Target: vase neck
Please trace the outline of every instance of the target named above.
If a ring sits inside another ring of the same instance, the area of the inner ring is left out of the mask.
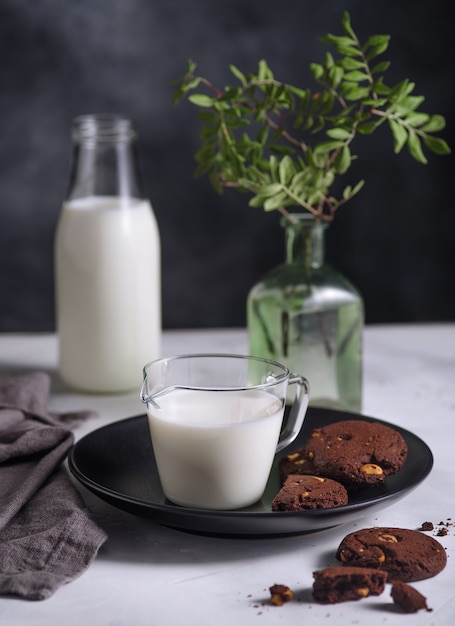
[[[286,262],[288,264],[302,263],[307,267],[318,268],[322,266],[324,262],[324,232],[326,224],[315,220],[311,214],[293,214],[292,216],[294,221],[283,220],[282,224],[285,228]]]

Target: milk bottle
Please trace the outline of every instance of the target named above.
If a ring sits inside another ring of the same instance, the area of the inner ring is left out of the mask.
[[[59,374],[69,386],[85,391],[103,393],[123,392],[140,387],[143,364],[160,356],[161,323],[160,244],[158,227],[150,203],[140,190],[134,151],[134,132],[130,121],[117,116],[93,116],[76,118],[73,131],[74,154],[69,193],[63,206],[56,230],[55,249],[56,320],[59,339]]]

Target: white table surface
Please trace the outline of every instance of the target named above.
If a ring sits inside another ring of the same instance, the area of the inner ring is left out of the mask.
[[[88,570],[77,579],[61,588],[48,601],[32,602],[11,598],[0,598],[0,623],[10,626],[69,626],[85,624],[96,626],[227,625],[296,623],[316,626],[329,623],[392,626],[397,624],[434,625],[452,624],[455,616],[455,526],[448,526],[449,534],[438,539],[448,552],[448,565],[437,577],[412,584],[424,595],[433,611],[402,616],[392,604],[389,586],[381,596],[334,605],[318,605],[311,597],[312,574],[314,570],[335,564],[334,551],[345,534],[358,528],[377,525],[417,529],[424,520],[435,523],[434,535],[441,522],[455,523],[455,324],[432,325],[374,326],[366,328],[364,342],[364,394],[363,413],[407,428],[423,439],[434,453],[434,467],[426,480],[404,498],[378,513],[330,530],[296,537],[247,539],[204,537],[160,526],[148,519],[136,517],[112,507],[80,487],[81,492],[98,523],[107,531],[109,538]],[[58,411],[89,408],[98,411],[99,416],[75,430],[76,439],[110,422],[145,412],[136,393],[118,396],[81,395],[68,391],[59,380],[57,373],[57,338],[53,335],[2,334],[0,338],[0,379],[35,369],[47,371],[52,375],[51,409]],[[165,331],[163,338],[163,355],[209,351],[245,353],[247,349],[246,330]],[[286,584],[295,591],[298,600],[277,608],[269,603],[269,587],[275,583]]]

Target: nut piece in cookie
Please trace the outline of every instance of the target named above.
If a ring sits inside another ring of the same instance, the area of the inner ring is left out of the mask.
[[[312,461],[317,475],[325,476],[341,482],[348,488],[357,488],[382,484],[387,476],[397,472],[401,469],[407,457],[408,451],[407,445],[401,434],[395,429],[379,422],[356,420],[343,420],[315,429],[305,446],[305,452]]]
[[[348,503],[348,494],[344,486],[333,480],[317,476],[295,475],[290,475],[272,502],[272,511],[296,511],[337,507]]]
[[[400,581],[396,581],[392,583],[391,596],[395,604],[399,605],[405,613],[414,613],[422,610],[431,611],[432,609],[428,608],[426,599],[422,594],[412,587],[405,583]]]
[[[447,560],[446,552],[441,544],[435,539],[418,531],[408,529],[377,527],[356,530],[347,535],[340,544],[337,550],[336,556],[344,565],[371,568],[379,568],[389,573],[389,580],[399,580],[409,582],[425,579],[436,575],[445,567]]]
[[[379,596],[384,590],[387,579],[387,573],[383,571],[379,570],[364,568],[338,566],[340,567],[330,567],[319,571],[313,572],[314,581],[312,590],[314,599],[320,603],[331,604],[353,600],[358,600],[372,595]]]

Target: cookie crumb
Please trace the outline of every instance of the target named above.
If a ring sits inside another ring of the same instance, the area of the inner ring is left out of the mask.
[[[425,531],[430,531],[434,530],[434,524],[430,521],[426,521],[422,523],[420,530]]]
[[[271,596],[271,603],[276,606],[281,606],[285,603],[288,602],[294,598],[294,594],[290,588],[285,585],[281,584],[273,584],[269,589]]]
[[[418,591],[406,583],[398,581],[394,581],[392,584],[391,596],[395,604],[399,605],[405,613],[415,613],[421,610],[432,611],[432,609],[427,606],[426,598]]]

